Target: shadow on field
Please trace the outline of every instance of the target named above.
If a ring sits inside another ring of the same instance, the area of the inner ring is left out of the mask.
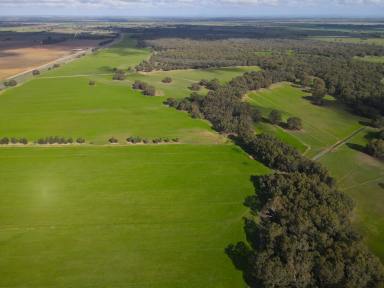
[[[365,152],[365,147],[359,144],[351,143],[346,143],[347,146],[352,149],[360,152],[365,153],[366,151]]]

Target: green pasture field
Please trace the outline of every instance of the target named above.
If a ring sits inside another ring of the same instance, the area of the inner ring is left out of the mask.
[[[167,97],[187,97],[191,92],[188,88],[191,84],[205,78],[209,80],[215,78],[221,81],[228,81],[234,77],[248,71],[260,69],[256,67],[237,67],[217,69],[171,71],[167,72],[139,73],[128,74],[127,79],[123,81],[113,81],[111,72],[114,67],[126,69],[149,57],[149,50],[133,48],[135,42],[130,38],[125,37],[123,41],[113,48],[100,51],[95,55],[90,55],[44,74],[18,87],[2,92],[0,102],[0,137],[25,137],[31,141],[35,141],[39,138],[50,136],[71,137],[75,138],[82,137],[95,144],[105,144],[110,137],[116,137],[122,144],[128,136],[139,136],[152,139],[159,137],[179,138],[184,143],[221,143],[225,140],[212,130],[208,122],[191,118],[186,114],[166,107],[163,103]],[[156,86],[157,92],[163,97],[152,97],[144,96],[141,92],[130,89],[134,80],[142,80]],[[170,75],[174,80],[171,84],[165,84],[160,81]],[[97,84],[93,86],[88,85],[90,80],[94,80]]]
[[[138,136],[151,138],[162,137],[176,137],[185,142],[214,142],[221,141],[217,133],[213,132],[208,122],[193,119],[185,113],[181,113],[174,109],[169,108],[163,105],[164,97],[147,97],[127,86],[121,85],[114,85],[97,81],[95,86],[88,85],[89,77],[74,77],[76,78],[35,79],[19,87],[4,92],[0,97],[0,131],[1,137],[25,137],[31,141],[35,141],[41,137],[51,136],[72,137],[81,137],[96,144],[105,144],[111,136],[123,142],[128,136]]]
[[[361,119],[349,113],[337,106],[336,102],[332,99],[328,98],[326,105],[322,106],[317,106],[311,103],[310,100],[305,99],[309,94],[295,87],[288,83],[275,84],[271,89],[265,89],[255,92],[248,93],[248,101],[262,110],[264,116],[267,117],[269,113],[272,109],[280,110],[283,114],[283,121],[292,116],[300,117],[303,122],[303,131],[289,131],[287,130],[280,132],[281,136],[278,138],[284,138],[283,133],[284,131],[299,140],[301,144],[294,144],[299,150],[303,151],[303,146],[309,148],[306,154],[308,157],[312,157],[319,153],[328,147],[347,137],[362,126],[359,122]]]
[[[307,146],[312,148],[304,154],[310,157],[327,148],[350,135],[362,126],[358,123],[361,119],[339,108],[329,96],[326,106],[314,106],[309,100],[302,98],[308,94],[286,83],[276,85],[272,88],[250,93],[248,98],[249,102],[262,109],[266,117],[271,109],[277,109],[283,112],[284,119],[290,116],[296,116],[302,119],[304,127],[303,131],[290,131],[265,123],[257,124],[257,131],[270,133],[303,152]],[[367,144],[366,136],[373,132],[363,130],[337,149],[326,154],[319,159],[330,171],[338,183],[340,189],[352,197],[356,204],[356,224],[366,238],[369,247],[383,260],[384,256],[383,242],[384,238],[384,211],[381,204],[384,200],[383,196],[384,182],[384,164],[360,151],[356,150],[356,144],[360,150]]]
[[[384,56],[366,56],[364,57],[355,57],[355,59],[374,63],[384,64]]]
[[[100,146],[84,147],[48,148],[0,148],[0,175],[1,187],[0,216],[0,255],[0,287],[232,287],[242,287],[241,273],[234,268],[224,250],[229,243],[242,239],[242,218],[248,210],[242,204],[246,196],[252,194],[254,189],[249,177],[253,175],[268,173],[268,169],[250,158],[235,145],[170,145],[148,146],[141,145],[128,147],[106,147]]]
[[[347,37],[335,37],[321,36],[318,36],[314,37],[310,37],[310,39],[324,41],[330,42],[347,43],[363,44],[367,44],[384,45],[384,38],[367,38]]]

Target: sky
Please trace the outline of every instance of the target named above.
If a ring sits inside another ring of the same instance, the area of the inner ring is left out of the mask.
[[[157,17],[275,17],[311,17],[315,16],[322,17],[384,17],[384,0],[270,0],[151,0],[33,0],[0,0],[0,15],[4,16],[21,15],[36,15],[89,16],[134,16]]]

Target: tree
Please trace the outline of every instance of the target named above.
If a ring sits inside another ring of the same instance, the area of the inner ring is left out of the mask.
[[[126,78],[126,74],[123,70],[119,69],[118,68],[113,76],[113,80],[125,80]]]
[[[269,119],[270,123],[275,124],[279,124],[282,120],[282,113],[280,111],[276,110],[272,110],[269,115],[268,117],[268,121]]]
[[[1,145],[5,145],[9,144],[10,140],[9,142],[9,138],[5,137],[4,137],[0,139],[0,143]]]
[[[113,137],[112,137],[108,140],[111,144],[115,144],[118,143],[118,139],[117,139]]]
[[[93,80],[90,80],[89,83],[90,86],[93,86],[97,83]]]
[[[27,145],[28,143],[28,142],[27,138],[23,138],[25,137],[21,138],[20,137],[19,142],[20,144]]]
[[[82,144],[85,143],[85,139],[80,137],[76,139],[76,141],[78,144]]]
[[[302,128],[302,120],[300,118],[296,117],[291,117],[287,119],[287,128],[291,130],[301,130]]]
[[[373,139],[367,144],[366,149],[367,153],[377,158],[384,160],[384,140],[382,139]]]
[[[150,85],[148,85],[148,87],[147,85],[143,91],[143,94],[147,96],[156,96],[156,90],[154,86]]]
[[[260,177],[254,180],[257,187],[257,194],[247,198],[245,203],[250,209],[252,214],[260,217],[246,217],[244,228],[248,243],[241,242],[227,247],[226,252],[233,261],[237,268],[243,271],[244,279],[251,288],[264,287],[268,288],[285,287],[305,288],[310,287],[381,287],[384,283],[384,275],[383,268],[380,262],[365,246],[361,238],[353,228],[351,224],[351,218],[353,203],[351,199],[323,182],[317,176],[298,173],[274,174]]]
[[[171,77],[166,77],[161,81],[164,83],[171,83],[173,81]]]
[[[195,91],[199,91],[201,89],[201,85],[200,87],[199,83],[193,83],[189,88],[190,90]]]
[[[40,71],[36,69],[32,71],[32,75],[35,76],[40,75]]]
[[[322,105],[323,103],[323,98],[325,97],[326,93],[326,88],[324,80],[320,78],[315,78],[313,82],[312,93],[313,102],[318,105]]]

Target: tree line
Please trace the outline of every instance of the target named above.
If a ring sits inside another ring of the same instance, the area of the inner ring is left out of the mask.
[[[324,81],[324,93],[334,96],[337,100],[348,105],[354,112],[372,118],[378,118],[384,116],[384,86],[382,82],[384,75],[384,65],[362,61],[355,58],[367,55],[384,56],[384,47],[376,45],[343,43],[331,43],[323,41],[296,39],[247,39],[197,40],[174,38],[165,38],[163,39],[153,39],[144,41],[145,45],[152,47],[156,51],[146,63],[135,68],[139,71],[145,67],[142,71],[163,70],[236,66],[250,66],[257,65],[268,72],[281,74],[281,80],[307,85],[315,78]],[[255,53],[258,51],[266,51],[269,53]],[[313,100],[319,100],[321,105],[321,97]]]
[[[355,231],[351,223],[353,203],[349,197],[337,190],[334,180],[324,166],[303,156],[295,149],[270,135],[255,135],[253,125],[254,121],[260,121],[260,113],[240,100],[246,91],[267,87],[285,76],[272,70],[257,72],[249,72],[235,78],[227,84],[220,85],[203,97],[195,92],[189,97],[183,100],[167,99],[166,104],[187,111],[193,116],[199,115],[210,121],[217,131],[231,135],[239,145],[255,159],[274,170],[274,174],[253,178],[257,193],[245,200],[246,206],[250,208],[250,216],[245,218],[244,228],[247,241],[229,245],[225,250],[236,267],[243,272],[244,279],[250,287],[379,287],[384,284],[384,271],[381,263],[365,246],[360,235]]]

